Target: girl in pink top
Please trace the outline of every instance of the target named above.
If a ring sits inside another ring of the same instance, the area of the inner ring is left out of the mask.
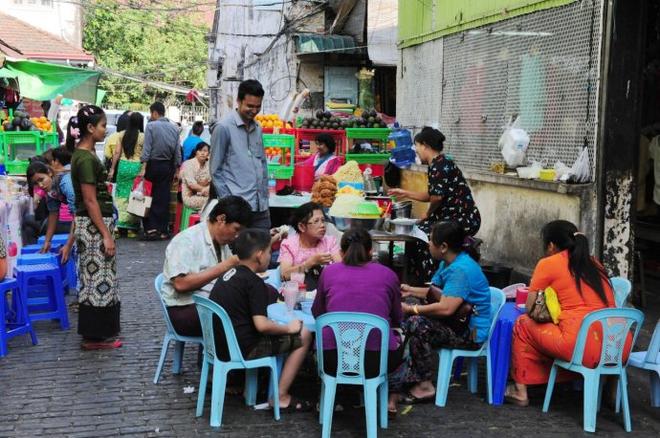
[[[291,273],[296,272],[310,273],[315,270],[319,271],[322,266],[341,261],[340,251],[336,238],[326,235],[326,226],[325,217],[321,206],[315,203],[307,203],[295,210],[291,226],[298,232],[284,240],[281,245],[279,259],[282,276],[286,279],[290,279]]]

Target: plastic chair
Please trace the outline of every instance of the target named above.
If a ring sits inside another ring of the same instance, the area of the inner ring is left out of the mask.
[[[208,380],[209,365],[213,365],[213,373],[210,422],[211,427],[221,427],[227,376],[229,371],[237,369],[246,369],[245,394],[246,404],[250,406],[256,404],[258,368],[270,368],[271,390],[273,395],[274,420],[280,420],[278,373],[277,361],[275,356],[265,357],[252,360],[245,360],[239,347],[231,320],[227,313],[221,306],[207,298],[197,295],[192,295],[197,307],[203,332],[204,346],[204,354],[196,412],[197,417],[202,416]],[[215,349],[215,337],[213,327],[213,318],[214,314],[221,321],[225,335],[230,357],[229,361],[223,361],[218,358]]]
[[[186,229],[191,226],[191,216],[194,214],[198,213],[198,211],[194,209],[188,207],[184,205],[182,211],[180,225],[180,231],[182,231]]]
[[[190,215],[190,216],[188,224],[188,227],[191,227],[199,223],[201,219],[199,213],[194,213]]]
[[[319,353],[317,358],[319,375],[322,381],[322,387],[320,399],[319,420],[322,425],[322,438],[329,438],[330,436],[336,390],[337,384],[359,385],[363,386],[367,433],[367,437],[377,437],[377,419],[380,415],[381,428],[388,428],[388,414],[387,410],[388,396],[387,363],[390,331],[388,322],[382,318],[371,314],[354,312],[332,312],[323,315],[316,319],[316,340],[317,352],[324,352],[322,331],[324,327],[330,327],[336,340],[338,361],[336,377],[324,373],[323,354]],[[380,349],[381,353],[379,375],[373,378],[366,378],[364,367],[367,339],[372,329],[380,332],[381,342]]]
[[[589,313],[582,322],[572,357],[569,362],[556,359],[553,363],[550,374],[543,407],[543,412],[547,412],[550,404],[558,367],[582,374],[584,378],[584,399],[583,404],[584,430],[588,432],[595,432],[596,418],[600,397],[602,390],[601,375],[617,375],[619,379],[619,386],[618,390],[621,394],[623,405],[624,427],[627,432],[631,432],[631,425],[627,386],[626,364],[623,364],[624,348],[628,334],[631,330],[632,325],[636,324],[631,346],[635,343],[644,318],[643,313],[636,309],[626,308],[624,309],[603,309]],[[601,324],[603,333],[602,340],[602,350],[600,360],[597,366],[592,369],[582,365],[584,350],[590,327],[596,323]]]
[[[64,298],[64,293],[60,269],[57,264],[47,263],[42,264],[26,265],[19,265],[14,268],[14,273],[23,296],[28,297],[30,290],[36,283],[39,288],[44,287],[42,282],[47,281],[47,302],[34,303],[48,305],[48,311],[29,314],[31,322],[39,320],[50,320],[55,319],[59,320],[61,329],[65,330],[69,328],[68,312]],[[32,305],[28,298],[28,306]]]
[[[265,280],[265,283],[270,285],[274,288],[278,290],[281,286],[282,281],[281,280],[281,268],[278,266],[277,268],[268,270],[267,272],[268,276]]]
[[[455,359],[460,357],[467,358],[471,358],[470,364],[468,370],[468,387],[471,393],[477,393],[477,375],[478,359],[481,357],[486,357],[486,367],[488,403],[493,404],[492,389],[492,360],[490,348],[490,342],[492,334],[500,312],[506,300],[504,292],[498,288],[490,287],[491,303],[491,322],[487,338],[483,343],[480,349],[476,350],[450,349],[438,349],[439,360],[438,373],[436,388],[436,397],[435,404],[440,407],[445,407],[450,382],[452,366]]]
[[[173,374],[180,374],[185,345],[186,341],[187,342],[203,345],[203,339],[200,337],[192,337],[179,335],[175,330],[172,324],[165,304],[162,298],[161,291],[164,280],[163,274],[159,274],[156,278],[154,283],[155,287],[155,291],[161,305],[163,311],[163,315],[166,323],[166,330],[159,360],[154,378],[153,383],[157,385],[168,351],[170,342],[175,341],[175,355],[173,361]]]
[[[651,405],[654,407],[660,407],[660,321],[658,321],[654,331],[647,351],[642,351],[631,353],[629,358],[628,365],[649,371],[650,383],[650,391]]]
[[[0,357],[4,356],[8,353],[7,344],[8,339],[25,334],[30,334],[31,340],[33,345],[38,345],[38,340],[36,334],[32,326],[28,314],[26,297],[24,293],[18,286],[18,282],[14,279],[10,278],[5,278],[0,284]],[[7,305],[7,294],[11,291],[12,309]]]
[[[627,299],[631,292],[632,286],[629,280],[625,278],[621,277],[613,277],[609,279],[614,292],[615,303],[617,308],[622,308],[625,304]]]

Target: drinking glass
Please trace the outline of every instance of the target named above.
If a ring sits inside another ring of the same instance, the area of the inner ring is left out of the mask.
[[[301,272],[294,272],[292,273],[291,274],[291,281],[295,282],[299,285],[304,284],[305,282],[305,274]]]
[[[293,281],[286,281],[283,286],[283,293],[286,307],[288,313],[292,313],[294,308],[297,301],[298,291],[298,283]]]

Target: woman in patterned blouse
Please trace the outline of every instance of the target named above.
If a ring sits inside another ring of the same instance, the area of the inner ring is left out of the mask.
[[[453,221],[462,226],[467,236],[474,236],[480,228],[481,218],[470,189],[461,171],[453,160],[445,156],[443,152],[445,137],[439,130],[429,127],[425,127],[415,137],[416,152],[423,163],[428,165],[428,192],[416,192],[400,189],[391,189],[388,194],[401,198],[430,203],[427,213],[418,224],[419,228],[428,235],[433,225],[438,222]],[[437,264],[432,258],[428,250],[428,245],[420,240],[413,244],[413,249],[410,254],[410,264],[412,279],[421,284],[428,282],[433,274],[437,269]]]

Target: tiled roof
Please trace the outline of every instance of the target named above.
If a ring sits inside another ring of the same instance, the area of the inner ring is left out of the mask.
[[[94,61],[93,55],[89,54],[67,42],[51,34],[34,27],[16,18],[0,13],[0,52],[4,53],[9,56],[38,60],[44,60],[61,61],[65,60],[80,61]]]

